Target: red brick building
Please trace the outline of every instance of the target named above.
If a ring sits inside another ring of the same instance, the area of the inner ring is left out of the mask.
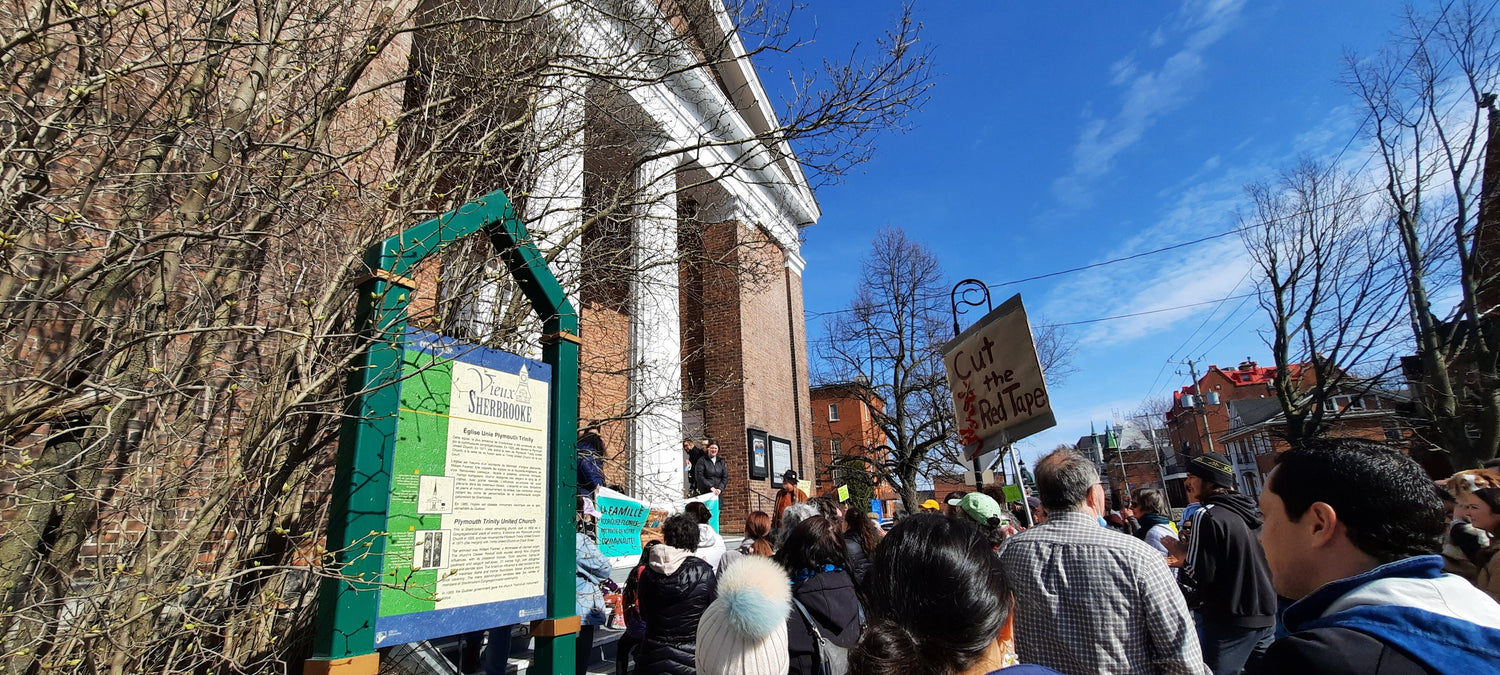
[[[888,444],[884,431],[872,419],[871,410],[884,411],[884,401],[866,386],[858,383],[841,383],[815,387],[810,390],[815,490],[820,493],[829,491],[844,483],[839,475],[837,464],[840,458],[858,455],[879,461],[885,454],[875,449]],[[876,498],[884,501],[896,498],[894,491],[884,482],[876,487]]]
[[[1229,371],[1211,364],[1196,384],[1188,385],[1173,393],[1173,406],[1165,415],[1172,451],[1185,457],[1212,450],[1222,452],[1222,448],[1217,447],[1217,438],[1230,430],[1229,402],[1250,399],[1275,399],[1271,384],[1278,370],[1274,367],[1261,367],[1254,361],[1248,359]],[[1315,375],[1311,369],[1304,370],[1300,365],[1292,365],[1292,377],[1306,377],[1302,385],[1309,387],[1313,385]]]
[[[1080,437],[1075,449],[1094,459],[1102,468],[1101,475],[1112,498],[1122,500],[1140,489],[1150,487],[1164,487],[1160,447],[1167,443],[1167,429],[1143,429],[1131,423],[1107,429],[1105,433]]]

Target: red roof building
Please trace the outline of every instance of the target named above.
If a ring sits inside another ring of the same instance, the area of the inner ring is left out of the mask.
[[[1209,442],[1209,438],[1217,438],[1230,430],[1230,417],[1227,405],[1230,401],[1275,397],[1272,382],[1278,372],[1276,367],[1261,367],[1254,361],[1248,359],[1232,369],[1222,369],[1212,364],[1198,381],[1173,393],[1173,407],[1165,414],[1173,451],[1179,455],[1178,464],[1185,463],[1185,457],[1209,451],[1225,452]],[[1301,364],[1289,365],[1293,379],[1302,378],[1301,386],[1304,390],[1314,384],[1315,372]]]

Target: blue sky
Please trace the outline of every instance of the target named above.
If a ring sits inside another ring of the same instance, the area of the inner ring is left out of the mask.
[[[1116,258],[1232,230],[1246,182],[1268,179],[1303,155],[1363,160],[1363,142],[1353,138],[1363,115],[1338,81],[1343,53],[1372,54],[1397,26],[1400,3],[1375,0],[1333,2],[1206,0],[1179,2],[927,2],[916,4],[939,74],[929,102],[913,119],[910,133],[880,139],[878,156],[841,184],[821,190],[822,221],[805,231],[805,296],[811,338],[823,335],[818,313],[845,307],[853,294],[859,262],[877,228],[893,224],[934,249],[952,280],[974,277],[994,284]],[[1073,322],[1200,303],[1197,307],[1074,326],[1077,373],[1051,388],[1059,427],[1028,440],[1023,457],[1073,440],[1118,412],[1128,416],[1142,399],[1189,383],[1185,367],[1167,362],[1189,358],[1230,367],[1249,355],[1265,365],[1272,361],[1258,331],[1266,323],[1253,299],[1218,301],[1253,291],[1248,260],[1238,237],[1229,236],[1132,261],[993,290],[997,304],[1016,291],[1023,294],[1034,324]],[[900,11],[896,1],[814,2],[800,17],[797,29],[817,39],[799,59],[844,54],[857,39],[878,34]],[[768,86],[785,80],[784,62],[761,69]]]

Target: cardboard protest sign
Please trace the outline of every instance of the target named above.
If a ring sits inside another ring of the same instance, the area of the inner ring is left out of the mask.
[[[968,458],[1008,444],[1056,425],[1021,295],[1017,294],[982,318],[944,346],[944,362],[953,399],[958,436]]]

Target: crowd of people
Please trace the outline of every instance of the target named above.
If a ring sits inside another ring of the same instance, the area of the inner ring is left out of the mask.
[[[1190,459],[1185,484],[1190,502],[1177,521],[1162,489],[1139,489],[1122,503],[1110,503],[1094,461],[1074,451],[1058,450],[1036,463],[1036,496],[1007,504],[999,487],[928,500],[886,534],[875,516],[826,496],[808,499],[794,472],[784,473],[773,511],[748,514],[739,546],[728,550],[705,505],[694,501],[662,524],[659,540],[647,541],[622,590],[625,632],[617,645],[616,675],[742,675],[1146,673],[1378,673],[1387,675],[1500,672],[1500,465],[1463,472],[1435,484],[1412,459],[1376,442],[1338,438],[1281,453],[1258,500],[1236,492],[1232,466],[1213,452]],[[577,546],[578,673],[585,672],[596,627],[607,622],[603,593],[613,585],[582,508]],[[705,442],[685,468],[697,495],[724,489],[725,474],[716,443]],[[596,464],[604,445],[591,428],[580,439],[580,501],[604,480]],[[485,672],[504,672],[510,629],[490,630]]]
[[[1111,505],[1093,461],[1073,451],[1058,450],[1036,463],[1036,503],[1003,506],[995,491],[953,494],[902,520],[886,535],[868,514],[827,497],[804,498],[789,475],[774,514],[755,511],[746,518],[743,544],[718,554],[691,511],[666,520],[661,541],[648,543],[626,586],[627,638],[620,644],[617,674],[906,674],[967,675],[1061,673],[1383,673],[1500,673],[1500,605],[1492,596],[1500,578],[1500,469],[1466,471],[1436,486],[1410,458],[1373,442],[1342,439],[1282,452],[1258,501],[1237,493],[1225,458],[1210,453],[1191,459],[1186,484],[1195,507],[1178,523],[1161,490],[1139,490],[1126,504]]]

